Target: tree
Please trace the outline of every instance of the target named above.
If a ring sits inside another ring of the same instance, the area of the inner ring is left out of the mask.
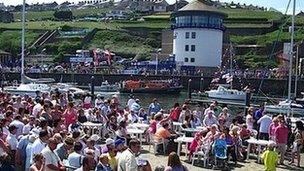
[[[9,23],[14,21],[14,17],[12,12],[1,10],[0,11],[0,22]]]
[[[61,28],[62,31],[71,31],[73,28],[71,26],[67,25],[63,25]]]
[[[68,10],[64,11],[55,11],[53,15],[54,15],[55,20],[64,21],[69,21],[73,19],[74,18],[73,15],[72,11]]]
[[[56,55],[53,61],[56,62],[63,62],[64,60],[64,55],[61,51],[58,55]]]

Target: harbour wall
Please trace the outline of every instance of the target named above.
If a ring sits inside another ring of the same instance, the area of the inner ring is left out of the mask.
[[[192,91],[208,90],[213,77],[187,76],[157,75],[144,76],[146,75],[128,75],[118,74],[114,75],[100,74],[88,74],[48,73],[31,73],[26,75],[32,78],[54,78],[56,82],[71,83],[76,83],[79,85],[85,86],[90,84],[92,80],[92,76],[94,76],[94,85],[101,85],[102,82],[106,80],[110,83],[120,82],[126,80],[132,79],[137,80],[144,80],[165,79],[169,79],[174,78],[179,79],[186,90],[188,90],[189,84]],[[265,79],[249,78],[245,79],[244,78],[240,79],[234,79],[233,84],[233,88],[240,89],[247,86],[256,93],[260,89],[263,93],[268,94],[280,96],[286,96],[288,88],[288,83],[287,79]],[[15,80],[20,81],[20,73],[3,73],[0,81],[9,81],[11,82]],[[302,79],[298,81],[297,91],[299,96],[301,92],[304,92],[304,80]],[[294,87],[292,87],[292,91],[294,91]],[[292,84],[294,86],[294,80]]]

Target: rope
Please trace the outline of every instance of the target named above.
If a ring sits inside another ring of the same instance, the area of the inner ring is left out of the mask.
[[[290,19],[290,16],[280,27],[279,31],[277,35],[276,40],[273,45],[273,47],[271,53],[268,57],[270,59],[271,59],[273,54],[274,54],[275,48],[276,46],[283,29],[283,27],[287,24]],[[259,86],[258,93],[259,95],[259,92],[262,92],[261,89],[265,79],[265,77],[262,77],[262,78],[261,82]],[[289,7],[291,3],[291,0],[289,0],[287,7],[285,11],[284,16],[287,14]],[[269,64],[267,64],[266,68],[270,67],[269,66]]]

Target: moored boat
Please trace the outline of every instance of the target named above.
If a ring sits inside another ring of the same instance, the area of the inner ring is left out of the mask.
[[[47,84],[37,83],[27,83],[25,84],[23,83],[17,86],[10,86],[4,87],[4,91],[16,95],[24,95],[26,94],[32,97],[36,96],[36,92],[48,92],[52,89]]]
[[[244,91],[240,91],[235,89],[228,89],[222,86],[220,86],[215,90],[206,91],[207,94],[209,98],[223,99],[232,100],[245,101],[246,97],[246,93]]]
[[[103,81],[101,85],[102,86],[97,86],[95,87],[96,91],[105,92],[118,92],[119,90],[119,86],[120,88],[119,84],[115,83],[116,84],[109,84],[107,80],[105,81]]]
[[[131,80],[126,80],[128,81],[123,81],[120,90],[120,92],[125,93],[151,93],[160,94],[164,93],[177,94],[181,91],[183,87],[176,82],[177,81],[169,80],[154,80],[140,81],[142,80],[137,81]]]
[[[275,113],[285,114],[289,114],[293,116],[296,114],[297,115],[301,115],[303,118],[304,112],[304,106],[300,104],[295,103],[288,100],[283,100],[285,101],[280,101],[279,104],[275,105],[265,105],[265,108],[266,112]]]

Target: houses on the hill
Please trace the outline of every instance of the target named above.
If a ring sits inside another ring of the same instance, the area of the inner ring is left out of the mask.
[[[0,22],[9,23],[14,21],[14,17],[12,12],[1,10],[0,11]]]

